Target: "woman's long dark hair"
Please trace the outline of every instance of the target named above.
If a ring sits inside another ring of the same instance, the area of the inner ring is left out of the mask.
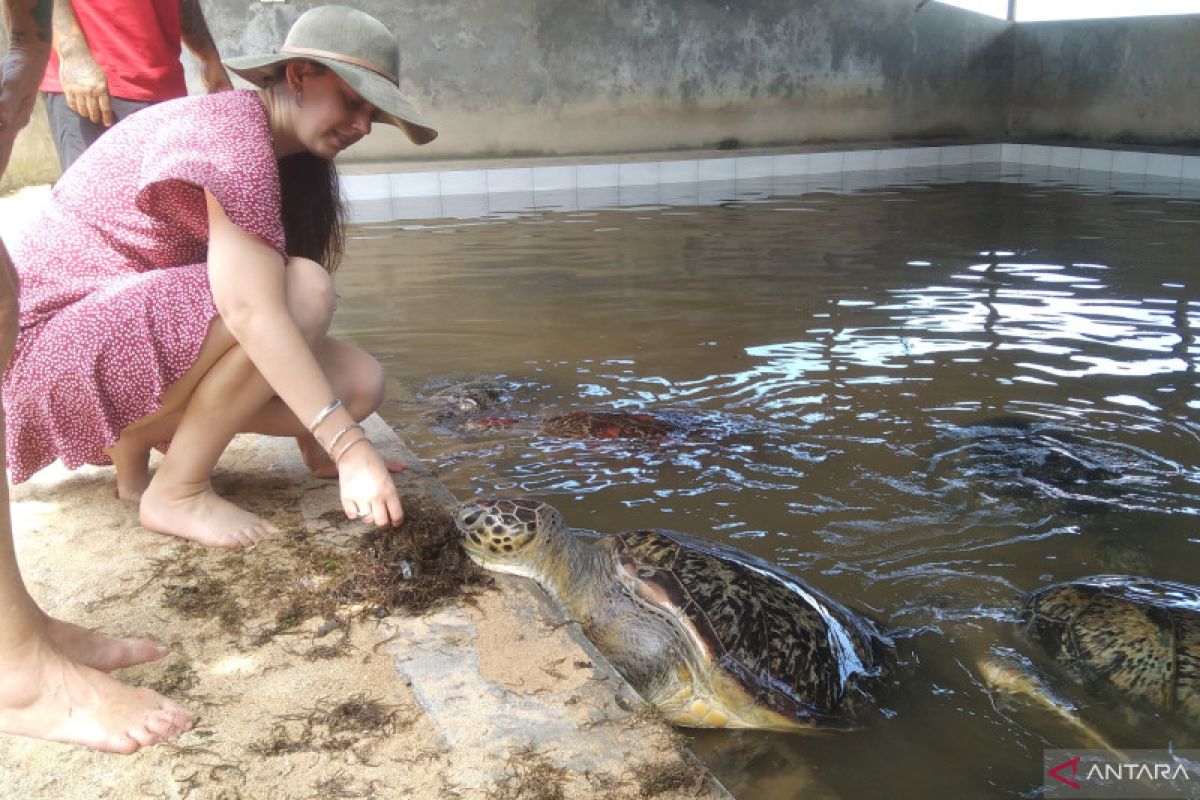
[[[288,255],[307,258],[320,263],[331,275],[337,268],[343,255],[345,210],[341,195],[338,177],[333,161],[304,152],[285,157],[278,162],[282,204],[282,219]]]
[[[278,167],[280,182],[283,225],[288,255],[303,257],[318,262],[331,274],[337,269],[343,255],[345,210],[337,172],[332,160],[322,159],[305,151],[279,160]],[[285,81],[286,64],[281,64],[265,84],[269,91],[274,85]],[[317,73],[324,73],[328,68],[315,62],[308,62]]]

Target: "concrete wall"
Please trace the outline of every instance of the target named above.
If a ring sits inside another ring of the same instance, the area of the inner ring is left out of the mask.
[[[1009,126],[1015,137],[1066,138],[1148,144],[1188,144],[1200,147],[1200,15],[1024,24],[1016,26],[1013,87]]]
[[[360,161],[538,154],[585,154],[709,147],[735,140],[743,146],[952,137],[987,140],[1059,137],[1152,144],[1200,142],[1200,16],[1016,25],[933,2],[914,10],[918,0],[347,0],[387,22],[402,40],[402,87],[443,134],[434,144],[418,149],[385,125],[343,157]],[[316,4],[308,0],[269,3],[242,0],[202,0],[215,38],[225,56],[276,50],[296,16]],[[13,170],[44,176],[55,169],[44,127],[27,132],[14,156]],[[199,90],[193,61],[184,54],[194,92]]]
[[[948,136],[991,137],[1003,127],[1011,68],[1008,24],[933,2],[916,13],[911,0],[427,0],[361,0],[356,5],[388,23],[402,40],[402,86],[442,133],[434,144],[417,150],[389,131],[374,135],[346,155],[361,159],[526,154],[574,154],[703,147],[734,139],[745,145]],[[242,0],[205,0],[209,21],[225,56],[275,49],[292,20],[314,3],[250,4]]]

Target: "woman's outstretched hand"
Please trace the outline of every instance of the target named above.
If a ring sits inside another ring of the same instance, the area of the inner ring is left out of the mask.
[[[349,519],[360,519],[377,527],[398,526],[403,519],[403,509],[389,469],[370,441],[355,445],[343,451],[338,463],[339,479],[343,509]]]

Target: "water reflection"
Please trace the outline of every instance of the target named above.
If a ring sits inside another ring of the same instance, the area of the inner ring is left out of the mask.
[[[1193,583],[1200,574],[1200,396],[1196,381],[1200,303],[1193,273],[1200,237],[1193,204],[1145,196],[1085,194],[1062,188],[1000,183],[903,187],[857,194],[816,194],[723,206],[526,214],[515,218],[364,230],[339,277],[339,328],[380,357],[397,386],[385,414],[458,496],[497,492],[542,495],[562,508],[572,525],[600,531],[662,526],[724,540],[787,567],[841,600],[879,617],[912,645],[915,663],[898,717],[876,729],[816,739],[700,734],[695,744],[743,797],[788,796],[813,789],[843,796],[877,796],[880,785],[945,796],[1016,795],[1038,785],[1042,747],[1077,745],[1070,730],[1035,713],[1000,713],[972,665],[997,642],[1008,642],[1022,593],[1050,582],[1116,570]],[[531,421],[583,408],[654,412],[712,432],[708,439],[653,442],[571,440],[524,428],[466,434],[428,423],[428,398],[449,381],[502,375],[504,415]],[[1162,747],[1168,732],[1152,727],[1126,733],[1125,747]]]

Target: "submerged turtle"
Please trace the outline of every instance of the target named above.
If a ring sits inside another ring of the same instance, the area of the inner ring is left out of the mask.
[[[685,434],[683,428],[663,418],[649,413],[590,410],[584,410],[548,417],[539,424],[510,417],[480,417],[469,421],[463,426],[470,429],[511,428],[522,426],[534,426],[541,434],[563,438],[584,439],[627,439],[656,441]]]
[[[592,440],[616,439],[658,442],[670,439],[696,438],[703,434],[695,420],[677,412],[667,415],[645,412],[594,409],[580,410],[552,416],[517,416],[511,410],[510,402],[514,394],[527,384],[497,379],[480,379],[440,386],[424,398],[432,407],[430,417],[432,423],[441,428],[462,432],[475,432],[501,429],[569,439]]]
[[[554,507],[528,499],[483,499],[462,504],[456,517],[466,551],[484,568],[533,578],[549,593],[636,690],[674,724],[696,727],[731,727],[788,730],[816,727],[856,727],[881,711],[875,695],[895,658],[890,642],[869,622],[786,572],[740,550],[676,532],[641,530],[605,536],[589,547],[569,532]]]
[[[1200,724],[1200,588],[1184,584],[1131,576],[1103,575],[1043,587],[1028,596],[1020,618],[1025,637],[1040,646],[1076,682],[1093,693],[1115,695],[1128,702],[1129,706],[1193,725]],[[986,681],[1000,688],[1013,688],[1053,707],[1065,716],[1074,709],[1056,699],[1047,699],[1047,692],[1034,677],[1020,678],[1021,668],[988,659],[981,666]]]

